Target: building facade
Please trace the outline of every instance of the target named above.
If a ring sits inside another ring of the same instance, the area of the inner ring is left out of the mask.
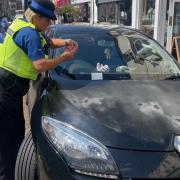
[[[144,31],[155,39],[163,46],[165,46],[170,53],[172,49],[172,45],[173,37],[178,36],[180,36],[180,0],[133,0],[132,9],[132,27],[143,30]]]
[[[125,25],[127,26],[131,26],[132,20],[132,14],[131,16],[132,10],[132,0],[128,0],[124,1],[120,0],[97,0],[98,12],[98,22],[107,22],[115,24]]]
[[[13,19],[13,18],[15,15],[15,11],[18,9],[22,9],[22,1],[20,0],[0,0],[0,16],[6,16],[12,19]]]
[[[8,11],[8,1],[0,0],[0,18],[2,16],[6,16],[8,13],[7,9]]]
[[[81,14],[80,21],[89,22],[90,22],[90,15],[92,9],[93,12],[94,7],[92,6],[91,8],[91,4],[92,5],[90,0],[71,0],[71,4],[75,7],[79,8],[81,12]],[[91,19],[94,19],[93,16]],[[94,12],[92,16],[95,14]]]
[[[171,52],[172,45],[172,41],[174,36],[180,36],[180,0],[72,0],[71,3],[76,5],[81,4],[87,3],[90,8],[90,23],[100,23],[104,22],[112,24],[117,24],[121,25],[128,26],[142,30],[155,39],[162,45],[166,47],[169,52]]]

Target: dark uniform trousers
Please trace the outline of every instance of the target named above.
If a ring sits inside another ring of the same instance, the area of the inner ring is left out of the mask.
[[[0,68],[0,180],[14,180],[15,168],[15,163],[18,151],[21,144],[23,140],[25,131],[25,126],[23,112],[23,101],[22,103],[23,96],[28,90],[28,88],[29,80],[17,77],[11,73],[7,72],[7,71]]]

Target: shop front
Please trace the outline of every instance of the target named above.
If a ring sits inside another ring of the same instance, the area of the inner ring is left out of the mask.
[[[166,35],[166,29],[168,18],[168,12],[169,0],[133,0],[132,11],[132,27],[143,30],[145,32],[150,36],[157,40],[160,44],[164,46],[166,42],[165,33]]]
[[[157,38],[157,39],[160,43],[164,45],[165,41],[163,37],[164,37],[165,33],[165,28],[167,20],[168,4],[169,0],[96,0],[98,12],[98,22],[107,22],[113,24],[118,24],[127,26],[131,26],[134,28],[140,29],[142,30],[152,37]],[[160,37],[158,33],[159,29],[161,32]],[[161,31],[159,28],[161,27]]]
[[[180,0],[133,0],[132,9],[132,27],[143,30],[145,32],[156,40],[163,46],[180,62]]]
[[[172,0],[170,1],[169,10],[168,22],[167,37],[167,42],[166,46],[168,51],[173,53],[173,54],[176,58],[180,59],[179,55],[180,53],[180,0]],[[174,44],[174,42],[178,43],[176,44]],[[175,40],[176,40],[178,41],[176,42]]]
[[[131,19],[132,5],[132,0],[97,0],[96,2],[98,10],[98,23],[105,22],[113,24],[118,24],[122,25],[131,26],[131,22],[132,18]]]
[[[72,5],[80,10],[80,14],[78,18],[75,19],[75,22],[90,22],[90,11],[91,1],[89,0],[71,0],[71,5]]]
[[[178,59],[177,55],[180,51],[180,40],[175,44],[179,43],[179,46],[175,46],[174,42],[175,42],[174,38],[180,38],[180,0],[133,0],[132,9],[132,27],[142,30],[155,39],[171,53]],[[176,48],[175,50],[173,49]]]
[[[173,39],[175,37],[180,36],[180,0],[71,0],[72,4],[80,4],[84,3],[88,4],[88,14],[87,15],[90,19],[90,23],[94,24],[95,23],[105,23],[116,24],[133,27],[134,28],[139,29],[145,32],[150,36],[157,40],[162,46],[166,47],[170,53],[172,49]],[[73,1],[77,3],[72,3]]]

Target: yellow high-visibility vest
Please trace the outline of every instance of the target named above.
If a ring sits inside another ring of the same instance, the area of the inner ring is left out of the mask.
[[[25,27],[28,27],[35,28],[35,27],[32,23],[28,22],[26,22],[20,19],[16,19],[10,26],[7,31],[6,36],[4,40],[3,44],[0,45],[0,67],[1,67],[9,71],[18,76],[29,79],[35,80],[37,77],[38,73],[34,67],[32,63],[32,61],[19,46],[17,46],[13,39],[14,34],[15,34],[21,29]],[[46,43],[46,41],[40,32],[39,34],[43,47]]]

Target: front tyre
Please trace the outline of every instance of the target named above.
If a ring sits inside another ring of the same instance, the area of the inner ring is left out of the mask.
[[[15,180],[37,180],[37,170],[36,155],[33,141],[31,132],[29,132],[23,141],[19,150],[18,155],[16,160],[15,171]]]

